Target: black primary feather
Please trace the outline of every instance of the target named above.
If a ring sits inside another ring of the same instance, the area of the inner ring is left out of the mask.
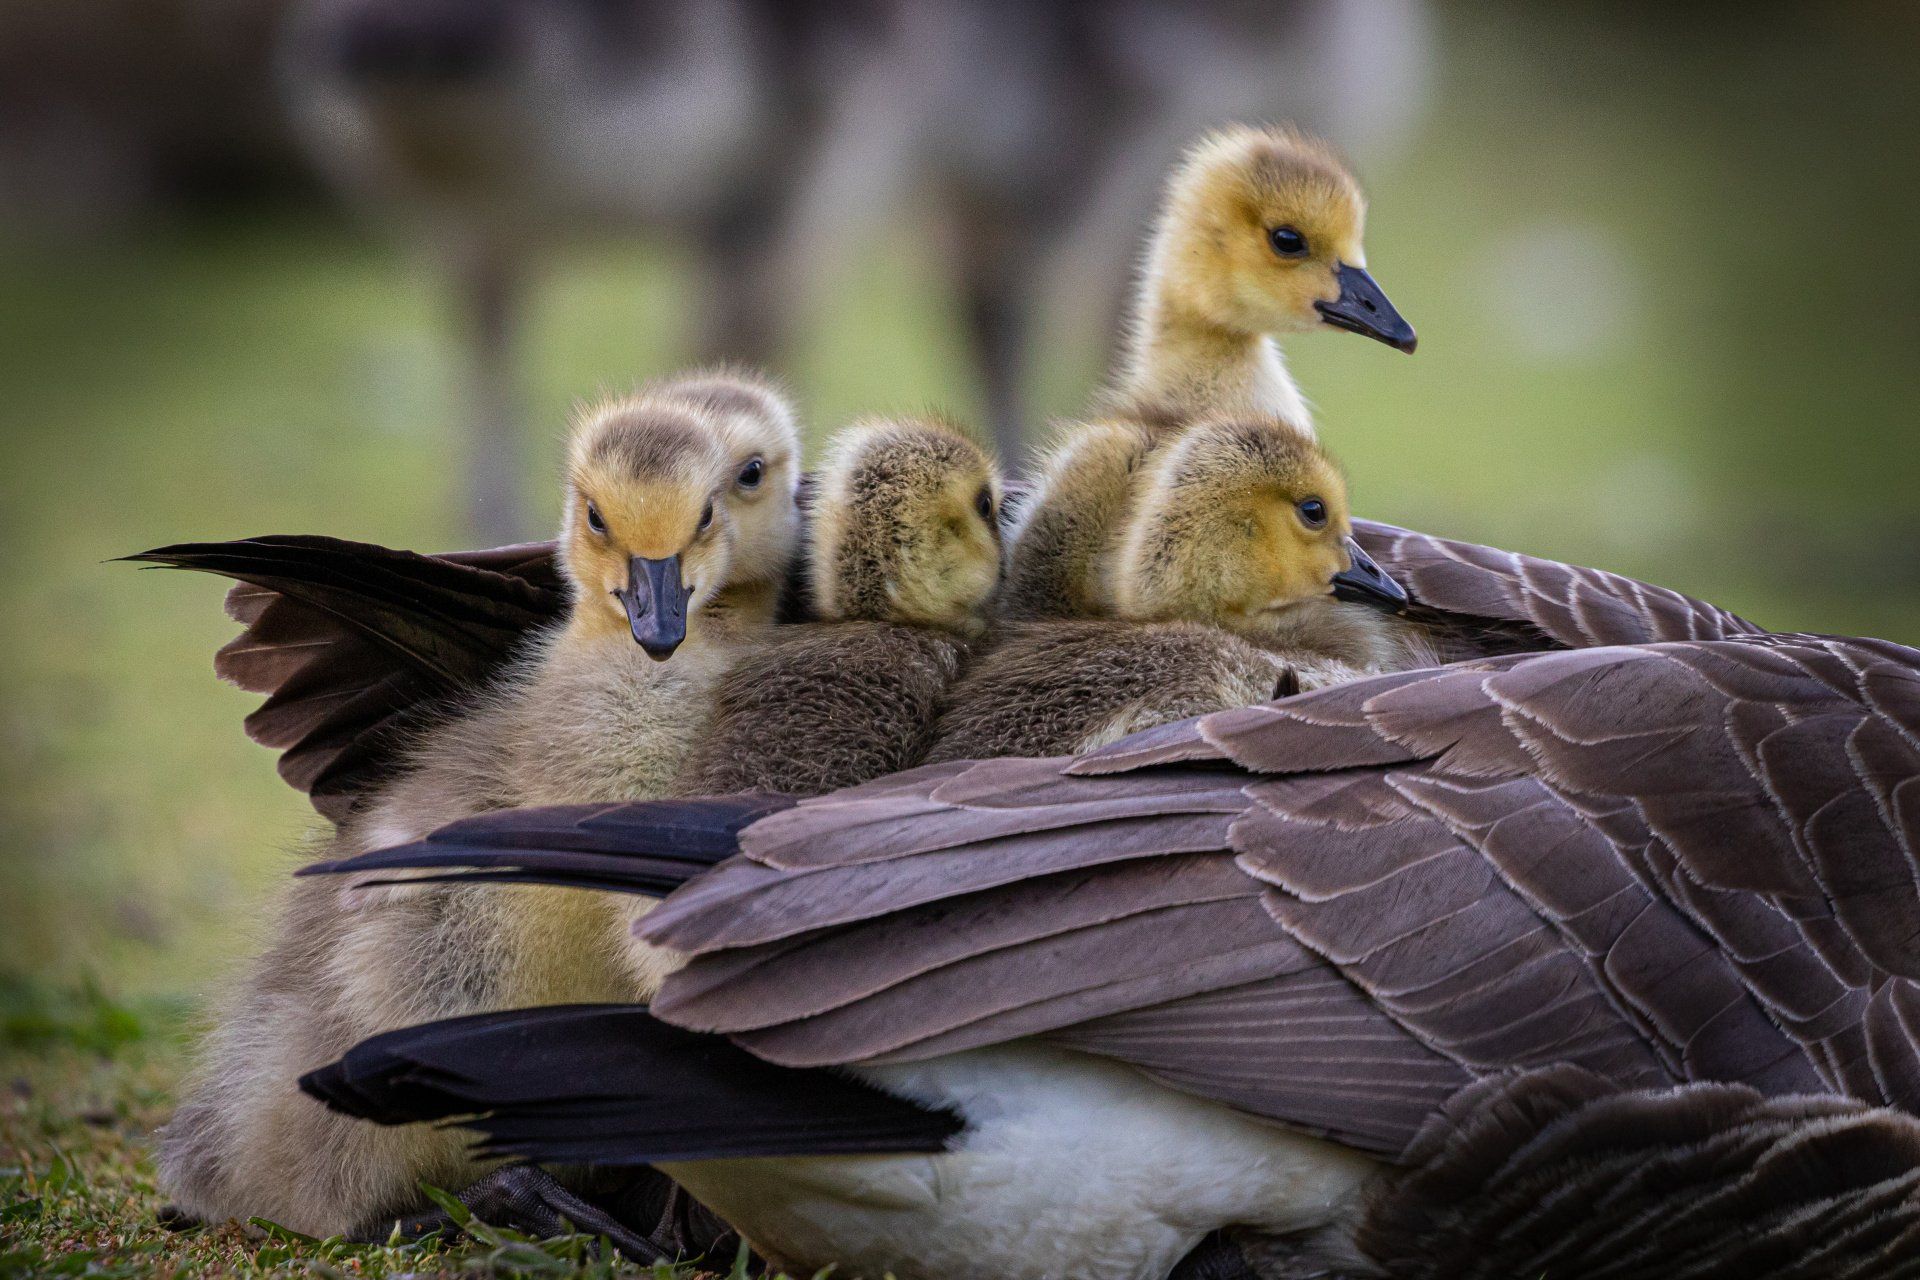
[[[227,612],[245,628],[214,659],[219,677],[268,699],[245,719],[249,738],[281,753],[278,771],[327,818],[339,823],[392,775],[407,731],[493,678],[507,665],[527,636],[562,616],[568,592],[546,543],[431,556],[324,537],[274,536],[219,543],[183,543],[127,557],[135,562],[212,573],[238,580],[227,596]]]
[[[367,1039],[336,1062],[303,1076],[300,1088],[336,1111],[387,1125],[451,1119],[480,1132],[479,1153],[557,1163],[641,1164],[718,1158],[939,1152],[964,1126],[952,1112],[925,1107],[828,1070],[783,1068],[760,1060],[721,1037],[686,1031],[661,1022],[642,1005],[568,1005],[480,1014],[397,1030]]]
[[[473,687],[494,673],[530,631],[556,620],[565,611],[565,590],[532,579],[433,556],[320,536],[280,535],[223,542],[174,544],[125,557],[130,561],[217,574],[275,592],[321,611],[354,633],[375,642],[407,666],[455,690]]]
[[[437,875],[404,877],[406,883],[461,881],[555,885],[661,897],[736,852],[741,829],[797,802],[789,796],[764,793],[639,803],[565,805],[494,812],[448,824],[419,841],[301,868],[298,875],[360,874],[397,870],[441,872]]]

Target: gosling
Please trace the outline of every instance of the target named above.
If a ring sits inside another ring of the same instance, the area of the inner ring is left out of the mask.
[[[1200,422],[1155,454],[1141,481],[1120,542],[1101,567],[1114,617],[1013,623],[957,684],[938,723],[927,761],[1078,753],[1157,725],[1377,673],[1431,665],[1435,659],[1421,631],[1396,617],[1408,598],[1351,540],[1346,485],[1338,469],[1310,435],[1276,418],[1227,417]]]
[[[1040,479],[1013,540],[1001,614],[1009,618],[1082,617],[1111,613],[1111,602],[1100,597],[1097,565],[1128,507],[1131,483],[1150,452],[1198,417],[1219,414],[1278,417],[1313,435],[1311,411],[1281,357],[1277,336],[1330,327],[1361,333],[1410,353],[1416,336],[1366,271],[1363,241],[1366,205],[1357,181],[1327,145],[1291,129],[1239,127],[1209,135],[1175,169],[1145,255],[1145,264],[1113,381],[1089,421],[1072,425],[1040,468]]]
[[[506,807],[664,796],[702,723],[712,690],[730,663],[767,631],[797,534],[798,439],[792,415],[780,396],[762,382],[721,372],[651,388],[583,414],[571,441],[560,558],[574,598],[564,622],[535,640],[515,669],[471,705],[411,743],[407,770],[334,838],[330,858],[415,839],[457,818]],[[206,1043],[197,1079],[161,1139],[159,1179],[181,1213],[207,1221],[259,1215],[315,1236],[364,1231],[416,1205],[420,1181],[461,1188],[479,1171],[458,1135],[428,1128],[387,1130],[348,1121],[300,1094],[294,1081],[368,1034],[430,1018],[551,1002],[634,999],[633,953],[622,944],[624,909],[569,890],[430,885],[351,890],[310,878],[295,883],[266,949]]]
[[[821,794],[911,767],[925,754],[942,700],[985,625],[985,608],[1001,576],[1000,478],[991,458],[954,426],[936,417],[867,419],[840,433],[819,474],[809,518],[811,554],[807,572],[816,622],[778,628],[765,646],[732,668],[719,687],[712,715],[675,788],[690,796],[759,789],[801,795]]]
[[[1206,136],[1174,171],[1145,256],[1145,266],[1108,403],[1125,410],[1146,407],[1185,417],[1214,413],[1277,415],[1311,432],[1311,411],[1280,355],[1278,336],[1331,327],[1359,333],[1411,353],[1417,337],[1368,273],[1363,243],[1366,201],[1357,180],[1328,145],[1292,129],[1236,126]]]

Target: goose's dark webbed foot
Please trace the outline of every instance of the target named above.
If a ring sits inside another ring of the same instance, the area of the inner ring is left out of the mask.
[[[543,1239],[576,1232],[605,1238],[624,1255],[643,1264],[697,1258],[720,1241],[727,1228],[662,1175],[651,1169],[628,1171],[603,1194],[596,1187],[592,1200],[563,1186],[546,1171],[534,1165],[513,1165],[494,1171],[463,1189],[457,1197],[477,1220]],[[435,1210],[383,1219],[355,1238],[379,1242],[392,1236],[396,1221],[402,1238],[417,1238],[437,1231],[456,1236],[460,1228],[445,1211]]]

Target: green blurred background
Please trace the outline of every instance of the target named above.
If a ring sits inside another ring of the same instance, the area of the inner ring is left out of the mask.
[[[1422,335],[1415,358],[1331,333],[1295,340],[1288,353],[1368,516],[1641,576],[1713,600],[1767,625],[1920,640],[1920,358],[1920,25],[1907,5],[1572,6],[1453,3],[1431,9],[1432,77],[1416,126],[1391,156],[1366,163],[1373,272]],[[214,681],[209,658],[231,634],[216,581],[110,564],[113,557],[171,541],[316,531],[429,550],[462,545],[453,343],[441,295],[421,261],[332,202],[294,159],[272,155],[228,196],[165,202],[127,216],[0,227],[0,645],[0,985],[97,983],[117,996],[191,998],[252,941],[263,903],[313,829],[311,813],[239,727],[255,699]],[[786,364],[816,438],[857,411],[934,403],[979,413],[936,243],[901,224],[856,258]],[[527,467],[546,494],[560,422],[573,398],[672,368],[693,350],[682,315],[690,266],[679,249],[624,237],[559,251],[527,321]],[[1103,348],[1064,336],[1045,345],[1033,393],[1044,411],[1070,414],[1100,374]]]

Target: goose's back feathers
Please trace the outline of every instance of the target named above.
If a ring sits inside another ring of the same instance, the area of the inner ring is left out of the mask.
[[[747,796],[482,818],[447,836],[485,876],[647,892],[693,876],[643,923],[643,935],[691,955],[651,1008],[592,1014],[720,1033],[763,1064],[885,1083],[1054,1045],[1120,1062],[1176,1090],[1334,1139],[1391,1163],[1314,1237],[1273,1224],[1234,1235],[1257,1274],[1454,1278],[1604,1274],[1630,1280],[1895,1280],[1920,1274],[1920,807],[1920,654],[1885,642],[1763,635],[1507,657],[1371,679],[1154,730],[1085,757],[934,764],[810,801]],[[435,1069],[460,1023],[414,1028],[387,1060],[338,1063],[312,1085],[348,1111],[403,1120],[486,1106],[473,1127],[533,1158],[639,1158],[678,1141],[801,1154],[814,1135],[743,1131],[691,1051],[657,1062],[662,1079],[589,1069],[522,1081],[498,1028],[473,1075]],[[828,1143],[902,1125],[903,1143],[939,1141],[939,1115],[864,1118],[871,1100],[854,1095],[799,1118]],[[437,842],[382,854],[388,867],[448,867],[463,855]],[[545,1048],[572,1042],[566,1009],[517,1014]],[[658,1103],[684,1087],[690,1104],[664,1116]],[[966,1231],[936,1214],[915,1231]]]
[[[729,1033],[760,1056],[794,1066],[909,1059],[1032,1034],[1131,1062],[1173,1085],[1392,1156],[1404,1151],[1426,1116],[1458,1089],[1494,1072],[1572,1063],[1623,1089],[1718,1079],[1772,1095],[1829,1091],[1875,1104],[1920,1108],[1920,902],[1913,849],[1920,845],[1920,656],[1874,642],[1771,636],[1512,658],[1378,678],[1146,733],[1086,759],[936,766],[795,806],[745,829],[741,858],[675,895],[643,927],[651,940],[695,955],[667,984],[655,1009],[679,1025]]]
[[[1572,648],[1728,638],[1761,633],[1762,629],[1730,612],[1678,592],[1608,572],[1422,533],[1358,518],[1352,523],[1355,540],[1414,598],[1413,618],[1428,625],[1447,660],[1558,647]]]

